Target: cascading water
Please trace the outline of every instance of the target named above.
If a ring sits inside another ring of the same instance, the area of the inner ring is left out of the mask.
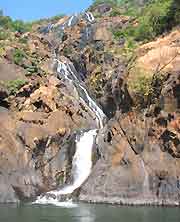
[[[80,99],[87,104],[91,112],[95,113],[96,117],[96,120],[100,128],[104,127],[103,126],[103,120],[105,119],[105,115],[98,105],[96,103],[89,95],[86,89],[81,82],[77,77],[75,73],[76,71],[72,64],[68,64],[67,62],[63,62],[56,60],[57,64],[58,62],[57,68],[57,72],[60,76],[63,74],[65,78],[69,80],[76,88],[78,91],[80,95]]]
[[[68,185],[61,189],[47,193],[56,196],[56,198],[48,197],[46,195],[38,197],[35,203],[42,204],[55,204],[59,206],[63,205],[58,200],[58,196],[63,195],[70,194],[82,185],[88,177],[91,171],[92,165],[92,151],[94,143],[95,138],[97,133],[97,128],[84,133],[80,136],[80,140],[76,139],[76,151],[73,159],[72,166],[72,172],[71,172],[73,179],[73,183],[70,185]],[[79,93],[80,98],[83,102],[87,104],[90,110],[96,115],[96,119],[98,124],[98,127],[103,128],[103,120],[105,117],[105,115],[95,102],[89,95],[87,91],[83,85],[77,77],[75,73],[75,69],[72,64],[68,64],[67,62],[61,62],[55,58],[55,62],[57,63],[57,73],[75,87]]]
[[[85,18],[86,18],[88,22],[92,23],[95,19],[92,13],[90,12],[86,12],[85,14]]]
[[[82,183],[86,180],[90,173],[91,172],[92,162],[90,157],[91,157],[94,141],[95,135],[96,137],[97,130],[90,130],[90,131],[83,133],[79,139],[76,139],[76,150],[75,154],[73,158],[72,167],[73,183],[70,185],[66,186],[62,189],[58,191],[49,192],[56,195],[61,194],[70,194],[75,190],[82,185]]]
[[[96,20],[95,19],[92,13],[90,12],[84,12],[86,13],[78,14],[77,13],[71,16],[62,24],[58,25],[59,30],[60,30],[64,31],[63,30],[68,27],[73,27],[75,25],[82,19],[86,20],[88,23],[92,23]],[[41,28],[40,28],[39,32],[42,34],[46,34],[53,30],[54,28],[56,31],[57,26],[54,24],[48,24],[48,25]]]
[[[147,171],[145,167],[144,160],[141,160],[141,163],[144,175],[143,189],[143,193],[147,195],[148,194],[150,189],[149,188],[149,176]]]
[[[92,152],[95,139],[97,133],[97,129],[93,129],[88,131],[81,134],[80,138],[76,137],[76,150],[73,158],[71,174],[72,178],[72,183],[64,186],[64,188],[49,192],[46,194],[38,197],[34,203],[39,204],[54,204],[59,206],[63,206],[67,207],[68,206],[72,207],[73,205],[67,201],[65,202],[60,202],[59,200],[61,195],[66,195],[71,194],[85,182],[91,172],[92,164]],[[59,61],[55,56],[54,61],[57,66],[57,73],[59,78],[63,78],[68,81],[68,83],[75,87],[79,95],[81,101],[86,104],[86,105],[90,110],[96,117],[97,124],[97,128],[102,128],[104,119],[106,118],[105,115],[101,109],[96,103],[89,95],[87,90],[85,87],[83,82],[79,79],[76,71],[72,63],[65,61]],[[89,22],[93,22],[95,17],[90,13],[85,13],[86,18]],[[72,25],[73,21],[77,16],[71,16],[68,21],[68,26]]]
[[[55,204],[61,207],[62,203],[63,202],[59,203],[58,197],[62,196],[60,195],[65,195],[70,194],[74,191],[81,186],[88,177],[91,171],[92,165],[91,156],[95,137],[97,133],[97,130],[90,130],[90,131],[83,133],[79,139],[76,139],[76,150],[72,163],[72,169],[71,173],[73,178],[72,179],[72,184],[68,185],[67,184],[64,188],[54,191],[48,192],[48,198],[46,195],[38,197],[38,198],[35,202],[35,203],[42,204]],[[55,196],[56,198],[51,197],[51,195]],[[65,204],[67,204],[66,201]]]

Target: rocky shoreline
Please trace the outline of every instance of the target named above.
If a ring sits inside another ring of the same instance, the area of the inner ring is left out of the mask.
[[[99,204],[108,204],[113,205],[130,206],[146,206],[163,207],[179,207],[180,205],[179,200],[168,200],[160,199],[162,200],[156,199],[146,199],[138,200],[139,197],[131,198],[118,198],[116,197],[112,198],[106,197],[108,198],[104,198],[100,196],[94,197],[91,199],[90,197],[82,195],[79,200],[82,202],[86,203]]]

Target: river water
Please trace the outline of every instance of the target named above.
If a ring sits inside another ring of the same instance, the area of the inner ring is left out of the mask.
[[[0,222],[180,222],[180,208],[165,208],[157,207],[159,208],[147,207],[124,207],[107,205],[81,204],[77,204],[67,208],[63,208],[51,206],[42,205],[38,206],[34,205],[18,205],[20,206],[12,205],[0,205]]]

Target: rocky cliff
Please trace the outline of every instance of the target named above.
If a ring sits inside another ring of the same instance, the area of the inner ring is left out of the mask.
[[[70,181],[70,171],[72,167],[72,159],[75,152],[75,136],[82,130],[95,129],[97,125],[95,114],[81,98],[84,92],[79,93],[78,84],[72,85],[58,73],[57,60],[68,61],[78,80],[82,82],[85,87],[103,110],[107,117],[104,121],[104,126],[98,133],[92,157],[94,165],[91,174],[77,194],[79,200],[94,202],[128,204],[179,205],[180,201],[180,106],[180,69],[179,65],[180,55],[180,47],[179,43],[180,31],[176,25],[150,40],[139,41],[136,36],[131,39],[127,33],[129,29],[137,30],[140,25],[141,20],[125,11],[122,5],[118,8],[108,3],[92,5],[89,12],[34,24],[30,32],[12,32],[9,38],[0,40],[3,46],[0,52],[0,190],[0,202],[4,203],[34,200],[38,195],[57,188]],[[144,1],[139,5],[145,5]]]

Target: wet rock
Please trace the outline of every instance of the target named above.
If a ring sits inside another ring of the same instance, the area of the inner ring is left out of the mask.
[[[163,103],[163,108],[165,111],[170,113],[180,109],[179,93],[180,91],[180,76],[179,72],[175,73],[171,73],[168,78],[167,81],[165,81],[161,96]]]

